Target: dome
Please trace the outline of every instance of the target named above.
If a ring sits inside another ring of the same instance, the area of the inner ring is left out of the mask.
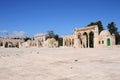
[[[111,35],[109,31],[107,30],[103,30],[102,32],[101,30],[100,36],[110,36]]]

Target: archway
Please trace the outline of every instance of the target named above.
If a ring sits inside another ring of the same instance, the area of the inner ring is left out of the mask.
[[[3,42],[0,41],[0,46],[3,46]]]
[[[85,31],[83,34],[84,38],[83,36],[83,47],[86,48],[88,47],[88,35]]]
[[[19,42],[17,42],[15,46],[15,47],[19,48]]]
[[[91,31],[89,34],[89,46],[90,48],[94,48],[94,32]]]
[[[107,46],[110,46],[111,44],[109,37],[107,40]]]
[[[5,48],[9,47],[8,46],[8,42],[5,43]]]
[[[14,47],[13,43],[12,42],[8,42],[8,47]]]

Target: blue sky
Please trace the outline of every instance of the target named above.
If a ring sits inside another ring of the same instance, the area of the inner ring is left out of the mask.
[[[10,34],[13,32],[27,32],[28,34],[28,35],[32,36],[37,33],[45,33],[49,30],[53,30],[56,34],[62,35],[60,36],[67,34],[72,34],[75,27],[83,27],[87,25],[91,22],[102,21],[103,24],[106,29],[107,24],[113,21],[114,21],[120,32],[120,0],[0,0],[0,30],[7,30],[9,33]]]

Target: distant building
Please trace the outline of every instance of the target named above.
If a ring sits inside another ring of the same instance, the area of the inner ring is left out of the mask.
[[[69,35],[65,35],[63,38],[63,47],[69,47],[84,48],[94,48],[105,47],[114,46],[115,44],[115,36],[113,33],[112,36],[108,30],[104,30],[100,32],[100,35],[99,33],[98,26],[96,25],[93,26],[90,26],[82,28],[75,28],[74,33],[75,34]],[[20,47],[18,48],[26,47],[24,48],[29,47],[27,48],[33,47],[38,48],[43,47],[47,47],[51,48],[59,46],[58,45],[58,41],[57,41],[53,38],[48,38],[46,41],[46,35],[44,34],[39,34],[35,36],[34,39],[35,40],[29,40],[25,42],[19,39],[12,39],[7,37],[5,38],[0,37],[0,47],[5,47],[3,48],[10,47]]]
[[[0,47],[5,48],[11,47],[15,47],[19,48],[20,46],[20,44],[22,40],[18,39],[13,39],[6,37],[7,38],[1,37],[0,38]]]
[[[32,47],[36,48],[45,47],[49,47],[50,48],[59,46],[58,45],[58,41],[57,41],[54,39],[53,38],[49,39],[46,40],[45,37],[46,37],[45,34],[39,34],[37,35],[36,35],[34,40],[29,40],[26,42],[21,43],[21,47],[30,47],[28,48]]]

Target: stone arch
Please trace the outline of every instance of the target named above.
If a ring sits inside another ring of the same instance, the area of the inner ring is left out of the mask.
[[[89,33],[89,46],[90,48],[94,48],[94,33],[95,32],[91,31]]]
[[[77,38],[80,38],[81,34],[82,33],[78,33]]]
[[[13,42],[9,41],[8,43],[8,47],[14,47]]]
[[[16,42],[15,47],[19,48],[19,42]]]
[[[0,46],[3,46],[3,42],[1,40],[0,42]]]
[[[5,42],[5,48],[9,47],[8,46],[8,42]]]
[[[86,32],[84,32],[83,35],[84,36],[82,40],[83,42],[83,46],[84,48],[88,47],[88,33]]]
[[[76,42],[75,46],[78,47],[80,46],[78,44],[80,43],[76,41],[78,40],[80,38],[78,33],[81,33],[81,37],[82,37],[86,39],[86,42],[85,40],[86,44],[86,47],[97,47],[97,39],[99,30],[98,32],[98,26],[96,25],[92,25],[94,26],[91,26],[83,28],[76,28],[74,32],[75,34],[76,35],[78,36],[76,36],[75,36],[75,40],[76,38],[75,42],[76,40],[75,44]],[[83,37],[83,33],[84,35],[85,33],[86,33],[86,34],[88,38],[87,39],[85,37],[85,35]],[[91,40],[91,37],[92,39],[92,41],[89,40],[89,36]],[[95,35],[92,37],[91,36],[91,35]],[[83,41],[82,40],[82,42],[83,42]]]

